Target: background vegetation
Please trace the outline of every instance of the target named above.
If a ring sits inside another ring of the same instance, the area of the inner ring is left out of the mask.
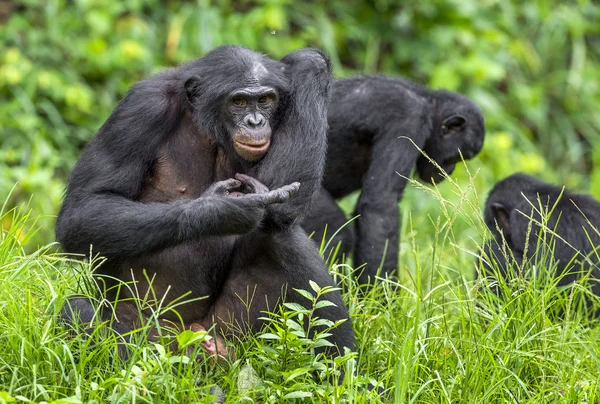
[[[592,1],[427,0],[315,1],[273,0],[164,1],[160,0],[0,0],[0,201],[8,201],[0,216],[0,325],[0,403],[18,396],[37,401],[69,398],[73,401],[183,401],[197,393],[191,380],[220,383],[239,400],[249,396],[239,382],[245,363],[251,363],[267,387],[266,401],[301,400],[365,399],[364,381],[349,380],[340,391],[308,397],[316,387],[309,380],[314,365],[301,356],[302,346],[288,356],[285,380],[268,370],[275,361],[255,339],[245,343],[234,366],[205,372],[195,368],[173,370],[173,363],[155,352],[140,365],[134,357],[125,373],[106,357],[107,347],[90,346],[80,340],[70,342],[54,328],[54,317],[75,275],[60,268],[74,266],[38,247],[53,241],[53,224],[68,174],[82,149],[132,84],[162,69],[198,57],[218,45],[236,43],[279,57],[303,45],[320,47],[330,53],[338,77],[361,73],[379,73],[406,77],[432,87],[460,91],[472,97],[485,112],[487,135],[483,152],[436,189],[413,183],[402,204],[402,293],[391,293],[388,286],[376,290],[372,299],[358,299],[350,284],[346,297],[355,318],[362,374],[391,387],[396,401],[435,402],[598,402],[600,355],[597,346],[599,328],[584,321],[576,314],[557,324],[546,315],[548,301],[559,301],[553,288],[519,283],[520,294],[498,302],[473,302],[478,283],[473,281],[474,256],[485,233],[479,211],[492,183],[518,170],[600,197],[600,4]],[[25,203],[34,211],[29,218],[8,211]],[[355,194],[343,202],[349,210]],[[347,267],[336,267],[343,277]],[[90,360],[75,360],[85,353]]]

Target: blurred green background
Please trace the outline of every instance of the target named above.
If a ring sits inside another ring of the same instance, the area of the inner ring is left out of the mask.
[[[279,57],[297,48],[307,46],[321,47],[331,56],[337,78],[358,73],[379,73],[395,76],[403,76],[432,87],[461,91],[474,99],[484,110],[488,135],[482,155],[468,165],[472,172],[479,170],[475,184],[479,193],[484,195],[494,182],[513,172],[523,171],[600,197],[600,4],[589,1],[427,0],[239,1],[85,0],[15,0],[0,2],[0,202],[10,194],[9,207],[28,202],[35,214],[42,214],[41,227],[31,244],[41,244],[53,241],[53,221],[61,200],[66,178],[82,149],[132,84],[168,66],[199,57],[217,45],[236,43]],[[436,202],[421,193],[417,198],[429,201],[411,205],[411,209],[436,210]],[[452,176],[460,182],[468,179],[463,167]]]

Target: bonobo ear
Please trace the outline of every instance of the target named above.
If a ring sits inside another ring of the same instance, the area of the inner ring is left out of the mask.
[[[200,80],[198,76],[193,76],[189,78],[188,78],[185,83],[184,85],[186,93],[186,95],[189,101],[193,104],[196,98],[198,97],[199,93]]]
[[[492,214],[496,221],[500,230],[501,230],[505,238],[505,239],[509,240],[511,234],[510,215],[508,210],[505,206],[497,202],[491,203]]]
[[[450,116],[443,121],[441,130],[443,135],[459,131],[466,125],[466,118],[459,114]]]

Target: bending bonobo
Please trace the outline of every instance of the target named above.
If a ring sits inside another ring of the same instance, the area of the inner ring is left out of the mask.
[[[362,284],[373,278],[381,265],[383,273],[390,273],[398,266],[399,220],[398,203],[401,199],[408,177],[415,166],[423,181],[441,182],[445,176],[418,150],[421,149],[447,173],[452,173],[457,162],[474,157],[482,148],[485,133],[483,116],[479,108],[467,97],[446,90],[433,91],[404,80],[375,76],[360,76],[338,80],[334,83],[328,114],[329,129],[327,158],[323,186],[311,214],[302,225],[308,233],[315,232],[314,239],[321,241],[326,224],[330,236],[348,220],[334,201],[360,188],[363,188],[355,212],[361,216],[356,220],[357,238],[355,243],[353,226],[346,226],[334,240],[335,245],[341,240],[341,252],[347,254],[355,248],[354,262],[356,266],[367,263],[359,279]]]
[[[284,299],[305,303],[292,289],[309,289],[310,279],[322,286],[335,285],[317,250],[300,225],[318,188],[324,165],[327,100],[331,78],[329,61],[320,51],[308,49],[297,50],[277,62],[243,47],[227,46],[214,49],[202,58],[135,84],[88,145],[72,172],[56,227],[56,237],[67,252],[87,254],[90,249],[108,259],[98,271],[120,281],[133,282],[140,296],[153,296],[164,305],[188,293],[187,298],[196,299],[164,314],[163,320],[211,327],[214,323],[220,335],[259,329],[261,313]],[[354,347],[352,328],[340,292],[325,297],[337,306],[318,309],[318,316],[334,321],[344,319],[348,320],[333,331],[330,340],[338,349]],[[107,297],[117,302],[115,315],[127,319],[119,322],[119,332],[128,332],[135,326],[126,299],[133,297],[129,289],[107,280]],[[89,322],[90,301],[74,297],[65,307],[62,314],[70,320],[74,312]]]
[[[482,268],[490,277],[497,273],[493,270],[496,265],[500,275],[507,278],[511,265],[515,270],[526,262],[547,265],[551,263],[556,265],[556,276],[562,276],[558,285],[567,285],[592,270],[590,281],[592,292],[600,297],[600,259],[597,249],[600,244],[600,202],[587,195],[577,194],[561,187],[546,183],[536,178],[520,173],[512,175],[497,183],[489,194],[484,211],[484,219],[494,238],[485,245],[485,256],[494,258],[495,265],[484,259]],[[545,260],[550,252],[554,262]],[[544,228],[540,227],[540,223],[544,223]],[[507,247],[505,254],[503,244]]]

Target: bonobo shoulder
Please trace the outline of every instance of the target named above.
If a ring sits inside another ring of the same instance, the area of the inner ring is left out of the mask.
[[[397,111],[403,111],[402,115],[413,114],[418,114],[426,110],[430,110],[432,104],[429,95],[432,91],[419,85],[400,78],[394,78],[378,75],[359,75],[336,80],[334,83],[334,97],[338,100],[343,98],[351,101],[356,104],[360,99],[362,103],[368,103],[366,107],[370,114],[376,112],[386,116],[385,121],[390,121],[390,116],[395,116]]]

